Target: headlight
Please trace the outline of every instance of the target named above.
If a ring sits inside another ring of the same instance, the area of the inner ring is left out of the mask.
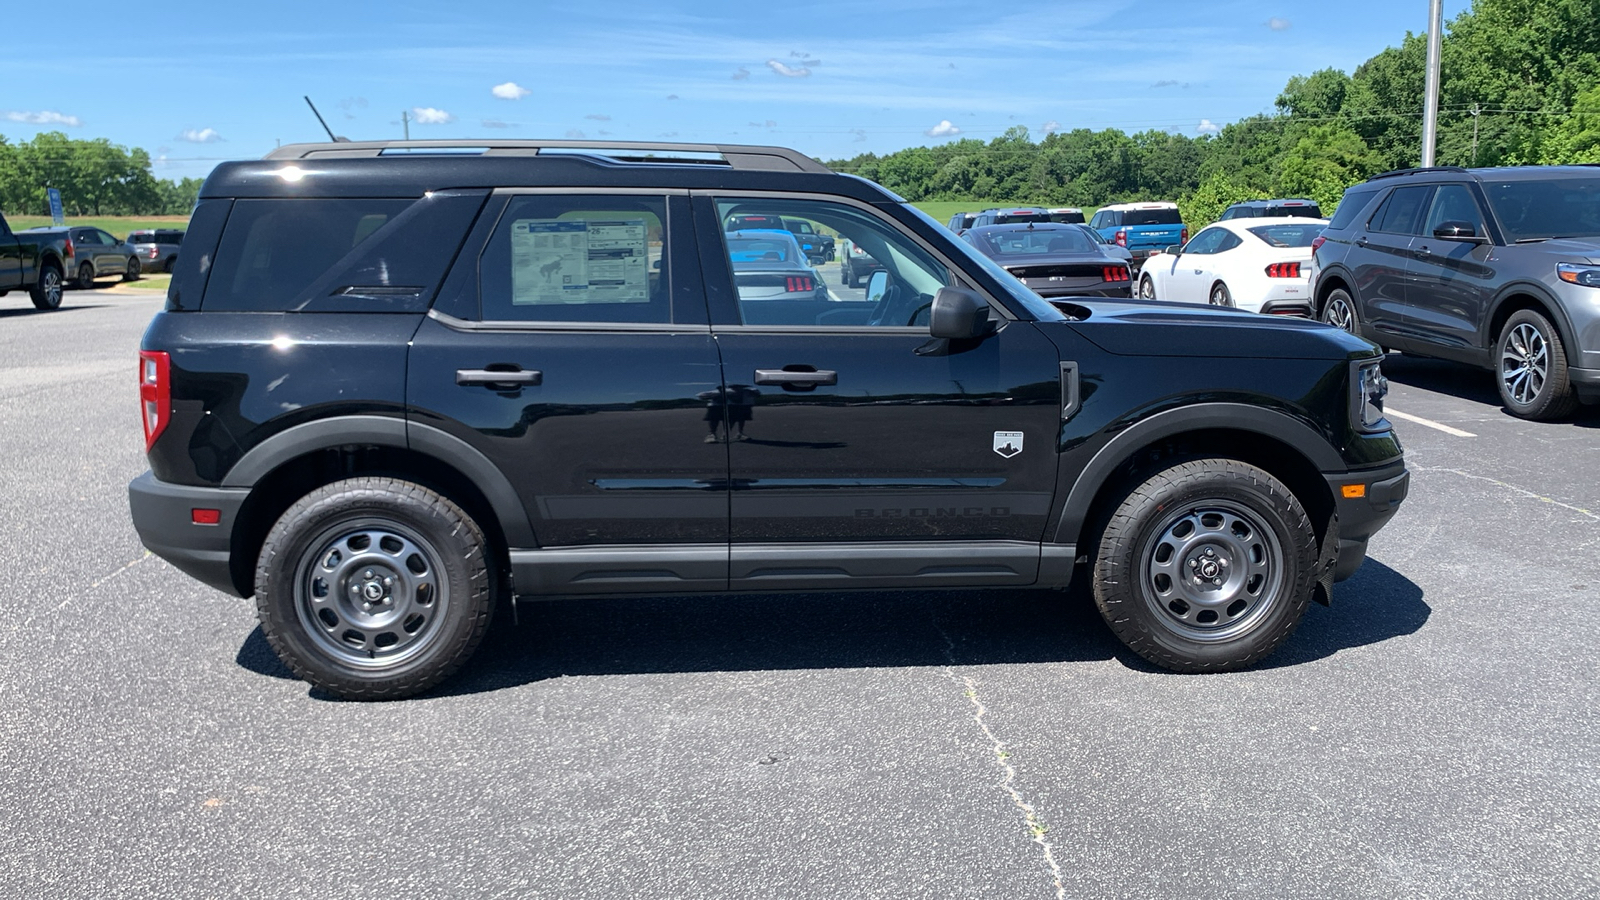
[[[1355,398],[1357,405],[1352,414],[1353,423],[1360,431],[1369,432],[1385,430],[1390,426],[1384,415],[1384,401],[1389,387],[1387,378],[1382,375],[1379,360],[1360,364],[1356,369]]]
[[[1600,288],[1600,267],[1565,263],[1561,263],[1556,267],[1559,279],[1566,282],[1588,287],[1595,287]]]

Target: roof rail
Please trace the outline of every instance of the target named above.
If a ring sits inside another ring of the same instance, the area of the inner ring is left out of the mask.
[[[352,141],[292,144],[278,147],[264,159],[369,158],[386,155],[473,154],[488,156],[532,156],[544,151],[594,151],[594,155],[632,163],[688,163],[722,165],[741,170],[796,171],[831,175],[833,171],[816,160],[791,149],[770,146],[616,141],[560,140],[450,139],[440,140]]]
[[[1376,180],[1384,178],[1406,176],[1419,174],[1439,172],[1458,173],[1468,173],[1468,168],[1457,166],[1435,166],[1431,167],[1420,167],[1395,170],[1371,176],[1369,180]]]

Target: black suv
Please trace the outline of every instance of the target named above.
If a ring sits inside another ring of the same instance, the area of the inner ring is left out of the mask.
[[[1458,361],[1493,370],[1505,409],[1525,419],[1556,419],[1571,413],[1579,402],[1600,402],[1600,171],[1586,166],[1483,168],[1440,167],[1389,172],[1349,189],[1315,247],[1317,313],[1325,321],[1366,337],[1387,348]]]
[[[447,142],[287,145],[261,161],[220,164],[204,184],[167,299],[142,339],[140,392],[150,470],[130,484],[132,516],[144,545],[201,581],[256,602],[265,636],[290,669],[334,696],[393,699],[427,689],[463,665],[506,599],[906,588],[1065,587],[1081,565],[1109,627],[1142,657],[1179,672],[1233,669],[1259,660],[1289,636],[1307,606],[1362,563],[1367,541],[1405,497],[1409,474],[1386,418],[1377,347],[1334,328],[1217,310],[1089,299],[1045,301],[892,193],[789,150],[760,147],[526,141],[474,143],[474,156]],[[724,221],[765,214],[833,231],[884,262],[864,291],[808,296],[738,285]]]

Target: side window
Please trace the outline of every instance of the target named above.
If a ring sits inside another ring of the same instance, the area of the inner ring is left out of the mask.
[[[609,196],[529,195],[512,198],[478,260],[482,317],[486,320],[550,322],[670,323],[666,200],[658,196]],[[788,231],[773,231],[790,238]]]
[[[1334,215],[1327,226],[1328,230],[1341,230],[1350,226],[1370,202],[1379,189],[1370,188],[1365,190],[1352,189],[1346,192],[1340,202]]]
[[[1434,188],[1430,185],[1402,187],[1393,191],[1373,219],[1369,227],[1374,231],[1401,235],[1417,233],[1422,211],[1426,206]]]
[[[114,237],[105,231],[96,230],[101,244],[108,246],[116,246],[123,243]]]
[[[817,231],[838,235],[841,258],[839,267],[827,266],[827,271],[837,273],[834,283],[826,283],[821,270],[810,267],[790,233],[758,229],[726,231],[722,234],[729,275],[737,295],[742,323],[749,325],[899,327],[926,326],[932,298],[939,288],[956,283],[952,272],[897,227],[852,205],[824,201],[743,198],[717,201],[718,221],[727,221],[734,215],[767,212],[806,221]],[[886,273],[887,287],[881,295],[869,295],[870,283],[879,272]]]
[[[1473,226],[1479,237],[1484,235],[1483,221],[1471,192],[1464,184],[1447,184],[1439,187],[1436,192],[1422,232],[1426,236],[1431,236],[1436,228],[1445,222],[1465,222]]]
[[[1217,252],[1228,232],[1224,229],[1218,228],[1209,228],[1202,231],[1181,249],[1183,254],[1209,255]]]
[[[1223,237],[1213,252],[1216,253],[1223,253],[1234,249],[1242,244],[1242,239],[1237,235],[1230,231],[1225,231]]]

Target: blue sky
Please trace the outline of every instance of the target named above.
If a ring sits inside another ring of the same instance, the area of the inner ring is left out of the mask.
[[[826,159],[968,137],[989,139],[1018,124],[1037,135],[1052,128],[1162,129],[1193,135],[1266,110],[1289,77],[1332,66],[1347,70],[1426,24],[1428,0],[1348,0],[1336,3],[1241,0],[1034,0],[1028,3],[836,2],[702,2],[476,3],[344,0],[258,4],[165,0],[156,4],[114,7],[127,26],[74,30],[70,41],[51,41],[58,64],[31,50],[0,56],[0,133],[16,142],[48,129],[145,148],[157,159],[157,177],[202,176],[220,159],[260,157],[278,143],[326,139],[301,97],[310,94],[337,133],[358,139],[400,138],[405,109],[413,138],[575,137],[781,144]],[[15,35],[61,34],[61,8],[26,2],[7,12],[6,32]],[[1468,0],[1445,0],[1447,21],[1469,5]]]

